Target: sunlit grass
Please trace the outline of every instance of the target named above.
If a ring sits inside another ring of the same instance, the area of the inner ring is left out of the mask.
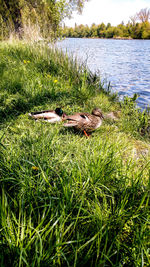
[[[1,215],[0,226],[0,266],[7,266],[128,266],[149,266],[149,200],[150,156],[148,140],[148,131],[141,135],[141,129],[147,129],[148,123],[148,115],[142,115],[134,109],[134,104],[130,102],[121,106],[111,95],[107,95],[101,88],[100,80],[95,78],[84,67],[80,67],[66,56],[45,47],[34,47],[21,43],[13,44],[1,43],[0,48],[1,61],[0,70],[0,92],[1,96],[0,119],[0,170],[1,196],[0,211]],[[104,112],[119,111],[121,118],[117,121],[105,120],[100,128],[93,133],[90,138],[86,138],[80,133],[64,128],[62,123],[53,125],[43,121],[37,122],[28,118],[28,112],[35,110],[54,109],[60,106],[69,114],[80,111],[90,111],[96,106],[100,107]]]

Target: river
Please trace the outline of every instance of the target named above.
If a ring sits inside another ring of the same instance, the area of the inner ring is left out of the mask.
[[[80,62],[86,63],[90,70],[94,72],[99,71],[102,79],[110,83],[113,91],[117,92],[122,99],[125,95],[132,96],[136,93],[139,95],[137,102],[138,106],[143,109],[150,106],[150,40],[125,40],[103,39],[96,39],[74,38],[66,38],[66,39],[57,43],[57,46],[67,53],[77,57]]]

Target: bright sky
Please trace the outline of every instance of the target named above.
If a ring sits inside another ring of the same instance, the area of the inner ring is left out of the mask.
[[[110,22],[112,26],[115,26],[119,24],[120,24],[123,20],[125,24],[130,20],[130,16],[133,16],[143,8],[150,8],[150,0],[90,0],[87,4],[86,2],[83,10],[82,15],[76,14],[78,13],[73,13],[73,18],[69,20],[68,18],[64,21],[66,26],[74,27],[74,26],[76,22],[78,26],[79,25],[81,24],[86,25],[86,24],[90,26],[93,23],[97,24],[101,24],[102,22],[106,24]]]

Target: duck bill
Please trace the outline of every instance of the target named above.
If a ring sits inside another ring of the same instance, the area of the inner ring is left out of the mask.
[[[67,118],[67,114],[65,113],[63,113],[62,118],[62,120],[66,120]]]

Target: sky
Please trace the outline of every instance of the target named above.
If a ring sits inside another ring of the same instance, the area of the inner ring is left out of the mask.
[[[125,24],[130,20],[130,16],[133,16],[143,8],[150,8],[150,0],[90,0],[89,2],[85,3],[85,5],[83,11],[81,15],[77,14],[77,12],[74,12],[72,16],[73,18],[69,20],[69,19],[64,20],[65,25],[70,27],[74,27],[75,23],[78,25],[82,24],[91,26],[92,23],[98,24],[105,23],[103,24],[111,23],[112,26],[116,26],[122,22],[123,20]]]

